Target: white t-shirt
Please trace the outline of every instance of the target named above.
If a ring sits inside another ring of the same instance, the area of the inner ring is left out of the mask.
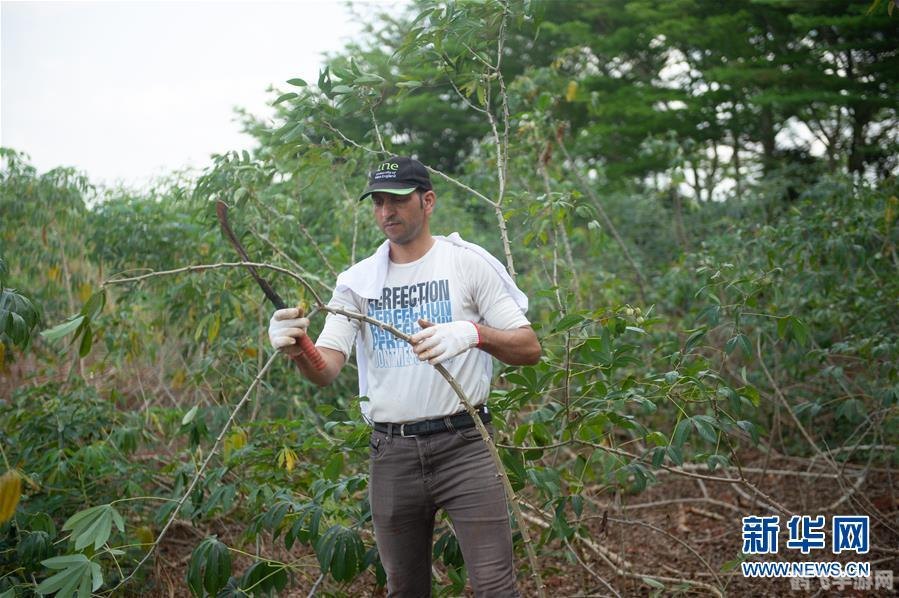
[[[363,314],[391,325],[409,335],[421,330],[417,322],[420,317],[436,324],[464,319],[505,331],[531,324],[509,293],[499,275],[487,261],[473,251],[441,239],[435,239],[435,243],[425,255],[414,262],[401,264],[390,262],[381,296],[376,299],[364,299],[351,290],[335,291],[328,305]],[[341,351],[348,360],[358,333],[362,335],[358,346],[364,347],[367,367],[359,373],[366,376],[367,399],[361,403],[362,413],[372,421],[402,423],[443,416],[461,411],[463,406],[450,386],[431,365],[418,359],[410,345],[373,325],[330,313],[315,345]],[[483,403],[488,395],[492,371],[491,355],[477,349],[471,349],[443,363],[475,406]]]

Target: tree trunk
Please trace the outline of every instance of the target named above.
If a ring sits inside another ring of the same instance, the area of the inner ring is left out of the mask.
[[[862,174],[866,163],[866,145],[865,140],[867,127],[870,121],[871,111],[865,106],[856,105],[851,108],[852,114],[852,130],[850,148],[848,159],[848,169],[850,173]]]
[[[736,198],[738,201],[742,200],[742,178],[740,170],[741,166],[739,155],[740,148],[738,135],[736,131],[732,131],[733,145],[732,164],[734,180],[735,180],[735,190]]]
[[[763,152],[762,160],[763,164],[763,171],[766,175],[776,168],[776,160],[775,156],[776,146],[773,114],[770,107],[764,107],[761,112],[760,117],[760,125],[761,127],[760,136]]]

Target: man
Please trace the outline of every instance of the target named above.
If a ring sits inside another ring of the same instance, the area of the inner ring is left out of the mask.
[[[485,405],[492,373],[491,355],[510,365],[535,364],[542,353],[536,336],[524,314],[528,301],[495,258],[479,247],[461,240],[456,233],[448,237],[431,236],[429,224],[437,199],[426,168],[418,160],[394,156],[376,167],[360,200],[371,195],[373,215],[387,239],[374,254],[340,274],[330,305],[373,317],[412,335],[411,346],[376,326],[330,313],[316,344],[326,364],[317,371],[302,354],[297,343],[310,323],[293,308],[275,311],[268,330],[274,347],[294,358],[304,376],[322,387],[335,379],[356,345],[363,415],[371,424],[369,492],[375,536],[390,596],[430,597],[433,529],[437,510],[442,507],[451,519],[475,593],[479,596],[518,596],[512,559],[512,539],[504,490],[494,464],[472,420],[449,385],[431,365],[442,363],[460,384],[484,423],[491,421]]]

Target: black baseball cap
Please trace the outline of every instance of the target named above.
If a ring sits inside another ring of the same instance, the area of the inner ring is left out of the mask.
[[[420,188],[427,190],[432,189],[429,173],[424,165],[417,160],[408,157],[398,156],[393,156],[380,163],[370,172],[368,185],[359,199],[360,201],[375,192],[382,192],[400,195],[406,195]]]

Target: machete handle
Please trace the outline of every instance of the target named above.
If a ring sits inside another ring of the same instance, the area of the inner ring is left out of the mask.
[[[299,340],[299,345],[305,357],[317,371],[321,371],[325,369],[326,364],[320,352],[307,335],[302,335]]]
[[[299,338],[298,343],[305,357],[317,371],[321,371],[325,369],[326,364],[321,354],[307,334],[305,334]],[[298,311],[298,317],[303,317],[305,311],[301,304],[297,307]]]

